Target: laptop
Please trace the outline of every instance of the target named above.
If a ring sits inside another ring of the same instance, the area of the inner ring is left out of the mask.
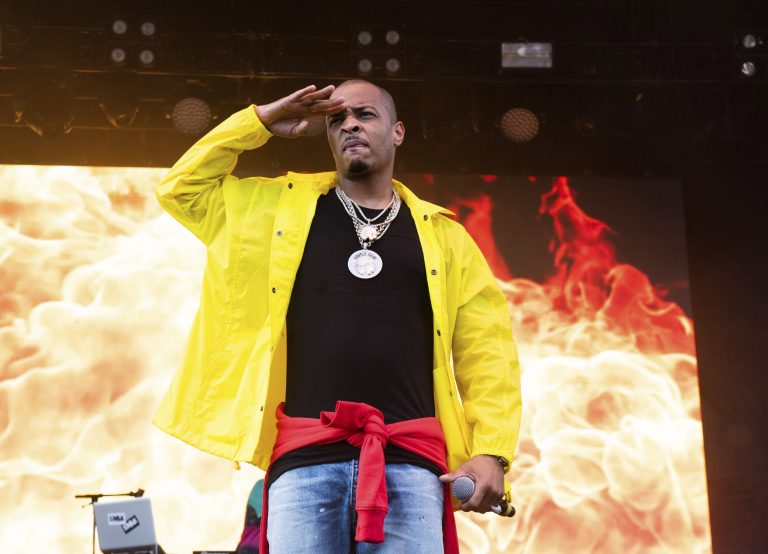
[[[146,553],[157,554],[158,551],[150,500],[144,497],[118,501],[99,501],[93,505],[100,549],[105,554],[133,554]]]

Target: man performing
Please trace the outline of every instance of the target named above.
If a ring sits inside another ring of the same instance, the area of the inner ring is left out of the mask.
[[[479,249],[460,224],[445,216],[452,213],[421,199],[393,177],[395,152],[406,134],[389,93],[368,81],[353,80],[318,90],[312,85],[274,102],[240,110],[203,137],[177,162],[156,190],[162,206],[207,245],[207,261],[200,304],[183,361],[153,420],[161,429],[203,450],[236,461],[249,461],[266,471],[261,546],[274,554],[305,552],[459,552],[450,496],[450,482],[464,474],[475,480],[474,493],[459,508],[484,513],[510,493],[504,476],[516,448],[521,408],[519,367],[506,301]],[[239,179],[231,175],[241,151],[260,147],[273,135],[290,139],[323,131],[323,122],[337,169],[333,172]]]

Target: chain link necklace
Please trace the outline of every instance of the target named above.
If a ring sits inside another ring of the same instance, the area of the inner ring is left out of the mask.
[[[360,206],[343,191],[339,185],[335,187],[336,194],[345,210],[352,220],[361,248],[351,254],[348,260],[348,269],[355,276],[362,279],[368,279],[377,276],[383,267],[383,261],[377,253],[368,249],[372,244],[383,236],[398,213],[401,205],[401,199],[395,190],[388,206],[384,208],[374,217],[368,218]],[[388,210],[386,217],[381,222],[375,223]]]

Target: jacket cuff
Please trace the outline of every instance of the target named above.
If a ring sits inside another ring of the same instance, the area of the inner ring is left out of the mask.
[[[355,540],[359,542],[380,543],[384,542],[384,522],[387,510],[382,510],[374,509],[368,510],[362,509],[358,511],[358,519],[356,529]]]
[[[253,104],[239,113],[246,112],[245,116],[244,121],[253,125],[258,133],[267,135],[268,138],[274,136],[272,132],[268,130],[261,120],[259,118],[256,112],[257,106],[256,104]]]
[[[500,456],[506,459],[511,466],[514,459],[514,451],[510,451],[506,448],[502,447],[482,445],[478,445],[473,448],[470,453],[470,457],[474,457],[480,455],[488,455],[496,457]]]

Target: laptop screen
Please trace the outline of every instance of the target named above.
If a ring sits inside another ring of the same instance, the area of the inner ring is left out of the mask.
[[[100,549],[105,553],[124,550],[132,548],[151,547],[156,544],[156,540],[150,498],[135,498],[130,500],[112,501],[101,501],[94,504],[94,510]]]

